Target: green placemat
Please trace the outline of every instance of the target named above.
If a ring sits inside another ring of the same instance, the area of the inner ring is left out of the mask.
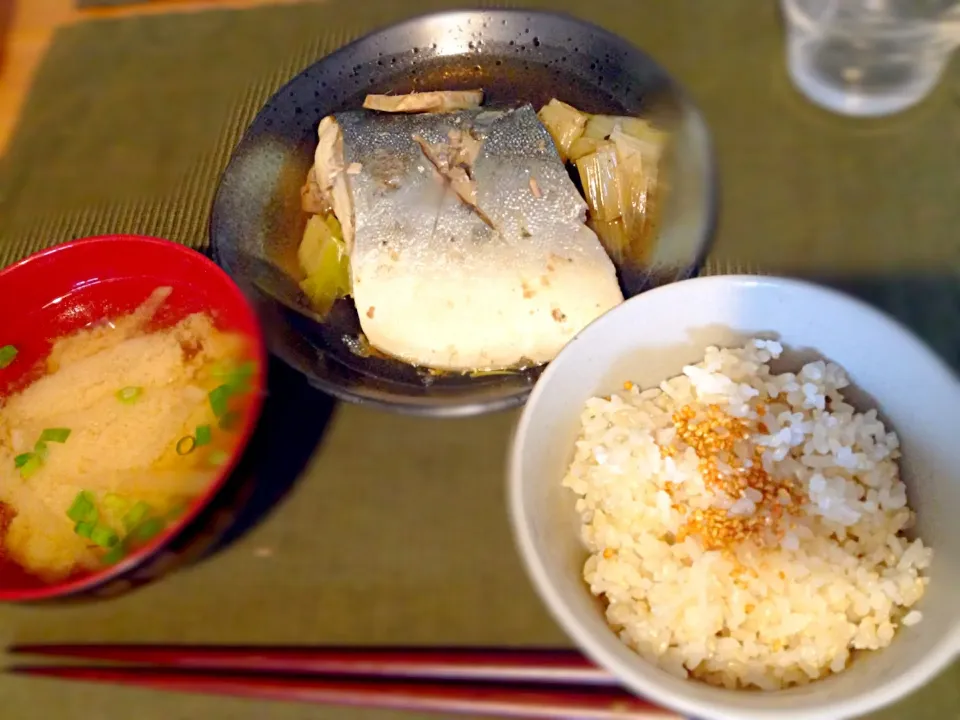
[[[503,499],[502,459],[514,414],[443,423],[380,414],[341,406],[296,493],[255,532],[213,560],[118,601],[72,609],[0,608],[0,641],[141,641],[282,643],[424,643],[557,644],[566,642],[533,594],[513,551]],[[889,120],[861,122],[830,116],[799,98],[786,79],[775,3],[752,0],[594,1],[588,8],[568,0],[526,3],[577,12],[624,35],[653,54],[689,88],[713,128],[721,164],[723,206],[719,238],[708,271],[773,271],[831,279],[907,319],[950,360],[959,362],[960,204],[956,202],[955,161],[960,155],[956,66],[921,107]],[[201,249],[216,180],[240,134],[265,99],[300,68],[371,27],[414,13],[454,5],[442,0],[359,0],[299,6],[89,22],[58,32],[0,169],[0,266],[70,237],[109,232],[158,234]],[[3,719],[118,717],[156,718],[388,720],[412,715],[227,700],[0,677]],[[870,720],[940,720],[960,715],[960,668],[958,664],[924,690]]]
[[[89,8],[122,6],[127,5],[141,4],[151,1],[149,0],[75,0],[76,6],[81,9]]]
[[[833,116],[812,106],[791,87],[782,62],[783,44],[774,2],[759,5],[753,0],[646,2],[597,0],[584,15],[623,34],[655,56],[685,84],[702,107],[715,134],[722,175],[722,216],[717,244],[706,272],[781,272],[829,280],[868,297],[911,324],[953,364],[960,368],[960,333],[955,318],[960,312],[960,203],[956,202],[955,161],[960,155],[960,75],[953,64],[933,94],[918,108],[886,120],[860,121]],[[217,176],[244,127],[271,92],[305,65],[365,30],[407,15],[461,3],[427,0],[393,4],[387,0],[363,0],[243,11],[215,11],[84,23],[58,32],[0,172],[0,266],[47,245],[81,235],[117,231],[152,233],[200,247],[206,242],[206,218]],[[579,11],[574,0],[534,0],[527,4]]]

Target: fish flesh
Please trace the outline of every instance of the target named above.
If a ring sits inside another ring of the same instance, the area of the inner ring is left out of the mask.
[[[594,232],[586,225],[587,205],[570,178],[551,137],[530,105],[508,110],[472,109],[448,113],[402,114],[348,111],[321,120],[313,176],[328,198],[341,225],[350,260],[352,293],[363,331],[371,345],[384,352],[419,366],[455,370],[497,369],[550,361],[580,329],[623,300],[614,266]]]
[[[328,190],[349,251],[352,292],[363,332],[374,348],[417,365],[452,370],[494,369],[549,361],[582,327],[623,300],[613,265],[595,234],[585,224],[587,206],[570,179],[551,138],[530,105],[511,110],[476,109],[442,114],[385,114],[356,111],[329,116],[321,122],[314,174],[320,186]],[[461,153],[464,137],[471,137],[469,152]]]

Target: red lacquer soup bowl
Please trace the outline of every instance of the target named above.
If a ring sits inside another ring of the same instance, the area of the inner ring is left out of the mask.
[[[141,236],[117,235],[82,239],[55,246],[0,271],[0,398],[17,392],[42,374],[54,341],[86,327],[124,316],[138,308],[159,286],[173,289],[151,322],[151,330],[171,326],[194,312],[208,313],[218,330],[241,334],[247,341],[242,409],[233,418],[231,449],[218,458],[215,478],[174,517],[165,518],[162,530],[118,555],[97,570],[78,572],[51,584],[25,571],[5,554],[0,555],[0,601],[34,601],[95,598],[113,596],[157,578],[205,553],[231,524],[232,512],[244,499],[246,481],[235,471],[260,417],[265,389],[266,355],[257,316],[238,287],[215,264],[200,253],[173,242]]]

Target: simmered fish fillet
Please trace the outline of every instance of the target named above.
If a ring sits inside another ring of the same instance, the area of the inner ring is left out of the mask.
[[[329,191],[351,255],[352,292],[365,336],[378,349],[418,365],[446,369],[491,369],[549,361],[583,326],[622,301],[614,267],[597,237],[585,224],[587,206],[570,179],[551,138],[530,105],[513,110],[497,111],[478,109],[445,114],[389,115],[361,111],[340,113],[321,122],[315,174],[319,185]]]

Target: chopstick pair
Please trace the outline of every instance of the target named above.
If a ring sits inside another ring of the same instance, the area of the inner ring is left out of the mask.
[[[9,649],[11,654],[129,663],[136,663],[140,667],[59,665],[13,666],[7,671],[14,674],[243,697],[427,712],[465,713],[514,718],[563,718],[571,720],[678,720],[678,716],[621,690],[614,678],[573,650],[480,649],[312,648],[140,645],[18,645]]]

